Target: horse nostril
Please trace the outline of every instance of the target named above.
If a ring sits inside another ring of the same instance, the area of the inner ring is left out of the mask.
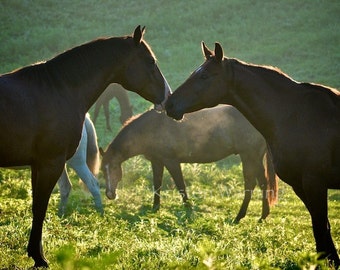
[[[116,194],[110,191],[107,191],[106,194],[107,198],[111,200],[115,199],[116,198]]]

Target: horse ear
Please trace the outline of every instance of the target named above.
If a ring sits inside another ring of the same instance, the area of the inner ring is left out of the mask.
[[[213,54],[213,52],[209,49],[208,48],[202,40],[201,47],[202,47],[202,51],[206,59],[210,58]]]
[[[99,151],[101,156],[103,157],[105,153],[105,152],[102,147],[99,147]]]
[[[220,44],[221,43],[216,42],[215,45],[215,59],[220,62],[222,61],[224,53],[223,54],[223,50]]]
[[[145,30],[145,25],[141,30],[141,26],[139,24],[134,31],[133,37],[136,45],[139,45],[143,37]]]

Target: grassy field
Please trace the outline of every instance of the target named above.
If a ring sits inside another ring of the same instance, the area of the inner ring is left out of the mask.
[[[157,214],[151,211],[152,200],[151,173],[150,164],[141,157],[136,157],[124,163],[124,177],[119,190],[119,198],[112,202],[107,200],[102,189],[106,212],[103,217],[96,213],[90,196],[79,187],[77,176],[70,172],[74,185],[66,217],[57,217],[59,195],[56,190],[52,195],[44,226],[43,243],[51,269],[312,269],[317,264],[310,218],[303,205],[293,193],[290,187],[280,182],[279,202],[273,209],[266,222],[257,223],[261,209],[259,191],[255,192],[246,217],[240,224],[234,226],[231,222],[236,215],[241,203],[243,191],[242,169],[238,157],[231,157],[216,164],[185,164],[183,169],[193,207],[192,211],[185,209],[170,177],[166,173],[162,195],[161,209]],[[145,2],[120,0],[110,1],[97,0],[71,1],[0,0],[0,73],[5,73],[22,66],[49,59],[67,49],[100,36],[123,35],[131,33],[138,24],[146,25],[147,31],[145,38],[152,47],[159,61],[159,65],[173,89],[183,82],[194,68],[204,61],[199,44],[203,40],[212,48],[215,41],[221,42],[228,56],[255,63],[277,66],[296,80],[320,83],[340,89],[338,78],[340,71],[340,2],[334,0],[302,1],[202,0],[178,1],[150,0]],[[0,269],[26,269],[33,265],[33,261],[27,258],[26,249],[31,223],[30,171],[13,171],[0,169]],[[329,214],[334,240],[339,251],[340,243],[340,191],[329,191]],[[112,103],[113,132],[106,131],[102,114],[97,125],[98,143],[105,148],[119,130],[117,103]],[[133,93],[129,93],[136,114],[149,108],[151,104]]]

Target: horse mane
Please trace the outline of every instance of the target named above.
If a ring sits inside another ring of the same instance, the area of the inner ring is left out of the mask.
[[[334,88],[320,84],[304,82],[299,82],[290,77],[289,75],[285,73],[280,69],[278,67],[266,65],[260,65],[249,63],[236,59],[231,59],[232,61],[248,67],[257,71],[258,72],[259,71],[265,74],[265,75],[268,74],[278,76],[282,78],[288,79],[294,83],[311,88],[315,89],[316,90],[331,93],[339,96],[340,94],[338,90]]]
[[[62,81],[66,81],[73,84],[83,80],[92,69],[100,68],[100,63],[107,61],[107,56],[111,55],[116,58],[112,52],[112,43],[116,44],[116,49],[120,39],[121,41],[130,37],[128,36],[118,38],[117,37],[103,38],[99,38],[67,50],[46,61],[43,61],[17,69],[9,74],[16,73],[24,78],[28,78],[32,80],[42,80],[48,78],[58,85]],[[127,49],[122,42],[119,51],[121,52]],[[95,59],[98,66],[94,66],[94,63],[89,61],[89,59]]]
[[[269,73],[272,75],[278,75],[282,77],[284,77],[292,81],[295,81],[289,75],[285,73],[279,68],[274,66],[266,65],[261,65],[245,62],[241,60],[233,58],[229,60],[231,60],[234,63],[241,64],[239,65],[245,66],[251,69],[265,73]]]

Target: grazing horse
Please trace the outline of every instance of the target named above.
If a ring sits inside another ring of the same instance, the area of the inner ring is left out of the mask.
[[[264,164],[263,160],[267,147],[263,137],[244,117],[241,113],[231,106],[226,105],[204,110],[186,115],[185,120],[179,122],[172,119],[165,114],[150,110],[133,119],[128,121],[108,147],[106,152],[102,152],[102,168],[106,182],[106,194],[109,199],[115,199],[117,185],[122,177],[122,170],[121,166],[124,161],[136,155],[143,155],[151,162],[153,173],[154,196],[153,209],[158,210],[160,206],[160,195],[164,166],[170,172],[185,204],[188,199],[180,163],[202,163],[215,162],[233,154],[239,154],[243,165],[243,173],[245,184],[245,191],[242,206],[235,220],[236,223],[245,216],[252,194],[257,181],[262,191],[262,220],[268,216],[270,210],[268,206],[277,200],[277,182],[271,161],[267,157]]]
[[[32,226],[27,249],[28,256],[33,258],[36,267],[48,267],[48,263],[43,253],[42,242],[42,229],[50,195],[64,168],[66,160],[72,157],[76,150],[81,138],[83,123],[87,112],[107,86],[112,83],[119,83],[125,88],[136,92],[149,101],[158,104],[157,108],[162,107],[170,91],[169,86],[157,65],[155,57],[148,44],[143,40],[144,28],[137,26],[132,36],[101,38],[68,50],[48,61],[34,64],[0,76],[0,125],[4,131],[0,133],[0,167],[9,167],[27,165],[31,166],[33,203],[32,208],[33,215]]]
[[[95,104],[93,121],[95,125],[101,106],[103,106],[105,116],[106,124],[106,128],[110,131],[112,131],[111,127],[110,122],[109,103],[112,98],[117,98],[120,106],[121,114],[119,119],[122,124],[133,115],[132,106],[129,100],[126,89],[124,89],[121,85],[117,84],[110,84],[107,88],[101,95],[98,99]]]
[[[67,160],[66,164],[73,169],[84,183],[92,195],[94,199],[96,209],[101,213],[103,213],[103,207],[100,193],[100,189],[98,181],[96,177],[98,173],[100,161],[99,156],[99,151],[97,143],[97,137],[95,129],[93,124],[88,114],[87,114],[84,122],[83,129],[80,142],[78,147],[74,155],[68,160]],[[58,181],[59,188],[61,201],[59,207],[59,215],[64,215],[66,210],[66,206],[71,189],[72,186],[65,167]]]
[[[168,115],[176,119],[181,119],[184,113],[190,112],[222,103],[234,105],[260,132],[266,140],[273,159],[275,171],[282,180],[291,185],[298,197],[303,201],[311,216],[314,236],[316,243],[316,249],[320,254],[320,258],[326,258],[337,267],[340,263],[338,255],[332,239],[327,206],[327,189],[340,189],[340,93],[336,90],[325,86],[308,83],[300,83],[293,80],[277,68],[255,65],[242,62],[238,60],[224,57],[221,45],[216,42],[214,51],[209,50],[202,42],[202,49],[206,60],[174,93],[167,101],[166,108]]]

